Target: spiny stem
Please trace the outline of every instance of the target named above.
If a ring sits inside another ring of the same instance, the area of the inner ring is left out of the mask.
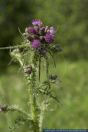
[[[27,117],[30,115],[26,114],[28,113],[22,110],[22,109],[17,106],[13,105],[10,106],[6,105],[1,105],[0,108],[0,112],[9,112],[9,111],[13,112],[17,112],[21,113]]]
[[[49,68],[48,57],[46,55],[45,59],[46,65],[46,72],[47,82],[49,79]]]
[[[27,45],[19,45],[15,46],[11,46],[5,47],[0,47],[0,50],[5,50],[12,49],[21,48],[30,47]]]
[[[40,74],[41,70],[41,56],[39,56],[39,82],[40,80],[40,76],[41,72]]]
[[[30,99],[30,103],[31,107],[30,105],[31,109],[31,117],[34,123],[34,128],[33,126],[34,132],[39,132],[39,127],[38,114],[38,106],[37,105],[35,92],[36,86],[36,67],[37,67],[36,63],[37,59],[36,61],[36,56],[35,53],[32,59],[32,63],[34,68],[32,72],[31,79],[31,86],[30,84],[31,87],[29,89]]]
[[[54,56],[50,50],[49,49],[49,53],[52,59],[53,63],[56,69],[56,63],[54,57]]]
[[[41,105],[41,109],[39,117],[39,124],[40,132],[42,132],[42,128],[44,115],[45,110],[44,105],[45,104]]]

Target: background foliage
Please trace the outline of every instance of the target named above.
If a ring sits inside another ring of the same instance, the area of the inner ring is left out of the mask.
[[[24,32],[24,28],[29,25],[33,18],[38,18],[42,20],[47,24],[54,25],[57,30],[56,43],[60,43],[63,49],[63,53],[59,54],[56,60],[57,62],[57,68],[53,73],[59,74],[62,88],[60,88],[59,95],[63,104],[63,105],[58,107],[54,102],[53,107],[56,109],[53,111],[50,110],[46,116],[44,127],[51,128],[88,128],[88,88],[87,90],[88,84],[88,74],[87,70],[88,64],[88,27],[88,0],[31,0],[14,0],[16,1],[8,0],[0,0],[0,47],[5,46],[14,45],[15,43],[18,44],[20,35],[18,31],[18,26],[22,32]],[[9,51],[0,51],[0,103],[16,104],[17,103],[25,108],[24,104],[26,100],[25,84],[23,83],[23,79],[21,74],[16,64],[12,63],[9,67],[8,64],[11,59],[9,55]],[[9,113],[5,116],[4,114],[0,114],[0,131],[4,132],[8,132],[7,128],[12,123],[11,119],[16,118],[16,115],[9,115]],[[27,130],[27,126],[22,126],[25,128],[17,131]]]

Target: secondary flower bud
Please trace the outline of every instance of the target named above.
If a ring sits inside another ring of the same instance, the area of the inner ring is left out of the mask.
[[[32,72],[32,66],[25,66],[24,69],[24,73],[29,74],[33,73]]]

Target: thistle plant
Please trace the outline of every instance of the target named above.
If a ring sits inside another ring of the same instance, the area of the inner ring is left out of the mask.
[[[11,57],[19,63],[23,73],[26,81],[27,81],[28,99],[28,101],[26,102],[28,105],[28,111],[24,111],[23,109],[19,108],[19,106],[15,105],[10,106],[6,105],[1,105],[0,108],[0,112],[9,112],[7,111],[13,112],[18,111],[16,112],[21,113],[22,117],[18,120],[17,119],[17,124],[22,123],[20,122],[28,123],[29,127],[30,125],[30,130],[28,131],[37,132],[42,132],[42,129],[44,114],[48,107],[52,99],[58,103],[59,103],[58,97],[56,97],[53,93],[54,89],[53,86],[53,82],[54,84],[57,78],[57,75],[52,75],[49,70],[50,66],[49,65],[49,60],[50,56],[53,60],[54,67],[55,65],[54,54],[61,50],[60,46],[56,44],[55,43],[55,37],[56,31],[54,27],[45,26],[41,20],[33,20],[31,26],[26,27],[25,32],[23,33],[20,32],[22,37],[22,41],[20,45],[15,46],[11,47],[0,48],[1,49],[12,49],[11,53]],[[45,76],[44,78],[42,77]]]

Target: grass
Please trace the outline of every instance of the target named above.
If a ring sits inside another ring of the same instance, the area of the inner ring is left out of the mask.
[[[51,68],[52,73],[55,73],[59,75],[59,78],[60,82],[58,82],[58,86],[56,90],[57,90],[57,94],[59,97],[62,105],[58,105],[57,103],[53,102],[50,110],[47,112],[46,117],[44,120],[44,128],[88,128],[88,62],[83,60],[74,62],[65,61],[59,62],[57,66],[56,70]],[[26,81],[24,84],[24,79],[22,76],[22,75],[16,68],[10,67],[8,70],[7,74],[1,75],[0,78],[0,103],[3,104],[3,103],[7,104],[18,104],[22,107],[26,109],[25,105],[25,101],[27,100],[26,92],[27,94],[26,85]],[[13,114],[11,114],[7,113],[6,115],[2,114],[0,114],[0,131],[3,132],[9,132],[8,130],[8,126],[12,124],[12,119],[15,118],[17,113]],[[16,132],[18,131],[21,132],[27,131],[27,126],[24,126],[24,129],[17,129]]]
[[[79,61],[77,62],[63,62],[59,64],[57,69],[56,69],[58,74],[60,74],[60,79],[61,77],[62,83],[61,81],[62,88],[59,89],[62,89],[57,92],[61,94],[61,101],[63,105],[58,108],[57,106],[54,112],[48,113],[48,117],[47,119],[51,121],[47,123],[48,128],[88,128],[88,69],[87,71],[88,66],[88,62],[83,61]],[[54,116],[51,116],[52,115]]]

